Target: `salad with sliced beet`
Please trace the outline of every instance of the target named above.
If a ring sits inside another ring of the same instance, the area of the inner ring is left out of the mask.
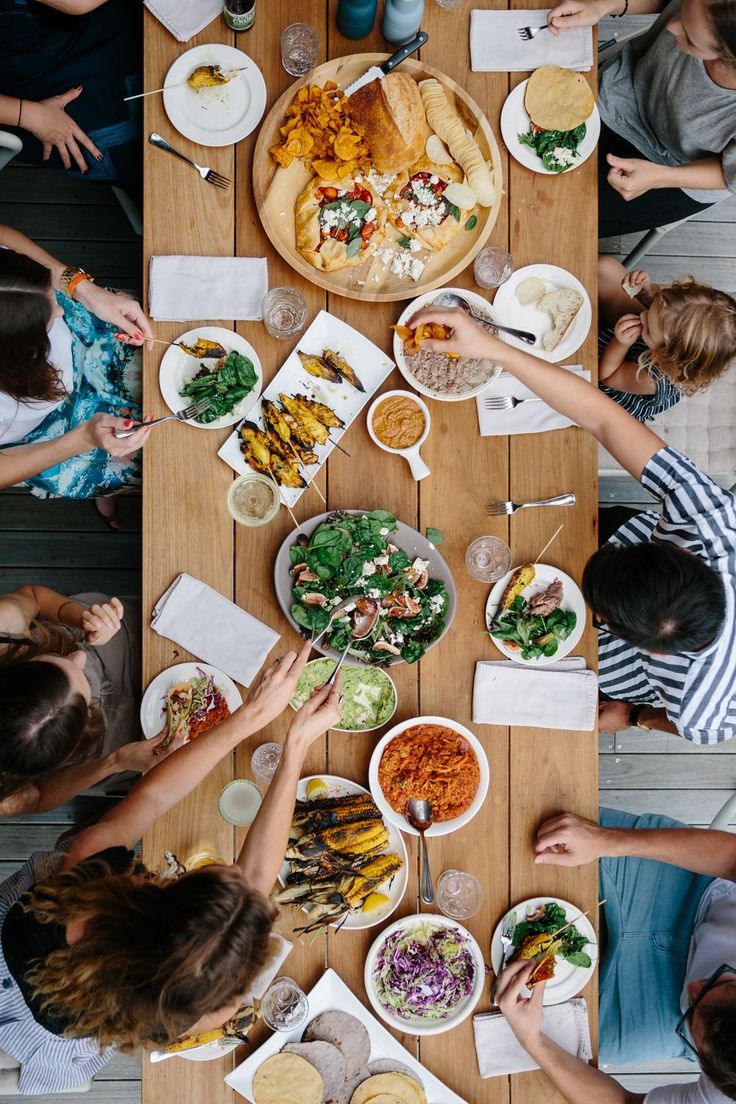
[[[379,949],[373,968],[373,979],[378,1000],[385,1009],[401,1019],[435,1021],[448,1019],[473,993],[476,977],[476,967],[467,937],[456,928],[423,922],[390,934]]]

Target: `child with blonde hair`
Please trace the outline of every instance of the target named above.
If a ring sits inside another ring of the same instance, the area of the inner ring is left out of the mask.
[[[599,263],[599,303],[601,327],[599,333],[599,387],[641,422],[646,422],[675,405],[683,395],[691,395],[706,388],[726,371],[736,356],[736,299],[726,293],[697,282],[691,276],[663,287],[653,283],[647,272],[640,270],[627,271],[614,257],[601,257]]]

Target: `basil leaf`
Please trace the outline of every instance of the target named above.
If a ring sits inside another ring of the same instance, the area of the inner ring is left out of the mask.
[[[473,214],[468,219],[465,224],[464,230],[468,231],[474,229],[477,224],[477,216]]]
[[[458,222],[460,221],[460,209],[455,205],[451,203],[447,200],[444,200],[447,209],[447,213],[450,215]]]
[[[426,539],[436,547],[444,542],[445,537],[443,532],[435,528],[427,527],[426,530]]]
[[[357,255],[361,249],[362,239],[357,235],[348,242],[346,250],[346,257],[351,258]]]
[[[399,246],[404,249],[410,249],[411,239],[407,236],[402,236],[398,241]]]

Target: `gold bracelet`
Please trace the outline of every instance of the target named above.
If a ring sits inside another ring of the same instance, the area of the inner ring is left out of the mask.
[[[59,282],[59,290],[68,297],[73,298],[73,293],[78,284],[84,280],[88,280],[94,284],[94,278],[83,269],[77,266],[67,266],[62,272]]]

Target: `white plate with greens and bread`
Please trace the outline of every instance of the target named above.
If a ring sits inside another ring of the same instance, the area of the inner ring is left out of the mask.
[[[305,80],[291,86],[272,108],[261,128],[254,156],[254,193],[263,228],[277,250],[299,274],[333,293],[369,301],[395,301],[446,284],[469,264],[487,240],[498,216],[502,191],[502,166],[496,139],[480,108],[449,76],[410,58],[382,79],[366,83],[348,99],[341,92],[372,66],[386,61],[382,54],[363,54],[336,59],[314,69]]]
[[[563,268],[548,264],[534,264],[517,269],[496,293],[493,306],[497,319],[504,325],[533,332],[538,340],[532,348],[512,336],[504,335],[506,342],[551,362],[562,362],[578,350],[588,335],[592,321],[591,301],[582,283]]]
[[[517,161],[534,172],[549,175],[566,173],[584,163],[596,148],[600,133],[600,118],[592,90],[583,74],[551,64],[536,70],[529,79],[516,86],[505,101],[501,115],[501,133],[508,150]]]

